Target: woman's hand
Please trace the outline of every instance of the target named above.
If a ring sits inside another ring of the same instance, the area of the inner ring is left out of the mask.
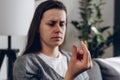
[[[92,63],[90,53],[86,46],[83,42],[84,41],[80,41],[80,44],[82,49],[80,50],[78,50],[76,45],[73,45],[73,51],[70,61],[67,72],[65,78],[65,80],[72,80],[80,73],[81,73],[86,70],[91,68],[92,67]]]

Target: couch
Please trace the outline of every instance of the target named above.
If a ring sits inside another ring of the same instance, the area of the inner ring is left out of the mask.
[[[97,58],[93,59],[93,67],[87,71],[90,78],[90,80],[120,80],[120,57],[115,57],[111,58],[103,58],[105,59],[101,58]]]

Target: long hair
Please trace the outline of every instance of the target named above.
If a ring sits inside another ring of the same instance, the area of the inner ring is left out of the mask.
[[[44,12],[51,9],[55,9],[53,8],[63,10],[66,12],[67,15],[67,11],[66,8],[62,2],[54,0],[47,0],[49,1],[45,1],[38,5],[38,6],[35,11],[31,24],[28,32],[27,38],[27,42],[25,50],[23,54],[27,54],[34,53],[38,52],[42,50],[42,47],[40,38],[40,34],[38,30],[39,30],[39,28],[41,21],[42,18],[44,13],[46,13]]]

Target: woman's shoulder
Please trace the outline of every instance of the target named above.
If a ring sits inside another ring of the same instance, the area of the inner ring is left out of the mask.
[[[16,60],[17,61],[25,61],[29,59],[33,59],[31,58],[35,57],[36,54],[34,54],[30,53],[32,54],[27,54],[18,56]]]
[[[26,55],[22,55],[18,56],[16,60],[15,61],[14,65],[18,66],[21,65],[26,65],[26,63],[28,63],[32,61],[34,61],[34,60],[36,56],[36,54],[24,54]]]
[[[17,78],[22,77],[20,78],[27,76],[30,76],[31,74],[35,74],[38,69],[39,71],[40,66],[38,65],[41,65],[39,61],[38,63],[38,60],[36,54],[24,54],[26,55],[22,55],[18,57],[14,63],[13,70],[13,76],[15,76]],[[21,79],[21,80],[22,80],[23,79]]]
[[[35,69],[37,65],[38,67],[38,63],[40,66],[40,63],[37,58],[36,54],[24,54],[26,55],[22,55],[17,58],[14,63],[14,69],[15,71],[19,69],[23,70],[29,70],[33,68],[34,67]],[[19,71],[20,71],[21,70],[19,70]]]

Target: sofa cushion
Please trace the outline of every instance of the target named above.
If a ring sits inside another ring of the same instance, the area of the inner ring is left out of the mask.
[[[100,68],[98,64],[93,60],[92,63],[93,61],[93,67],[87,71],[89,76],[89,80],[102,80],[102,78]]]
[[[99,64],[101,71],[103,79],[104,80],[120,80],[120,57],[114,57],[114,58],[100,59],[96,59],[95,61]]]

